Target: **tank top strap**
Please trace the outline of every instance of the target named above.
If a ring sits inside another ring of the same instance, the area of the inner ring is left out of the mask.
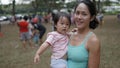
[[[83,41],[83,44],[87,45],[86,44],[86,43],[93,33],[94,32],[89,32],[86,36]]]

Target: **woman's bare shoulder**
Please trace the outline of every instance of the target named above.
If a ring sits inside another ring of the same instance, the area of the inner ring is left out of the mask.
[[[98,37],[93,33],[89,40],[88,39],[88,44],[87,45],[89,49],[99,49],[100,47],[100,42]]]

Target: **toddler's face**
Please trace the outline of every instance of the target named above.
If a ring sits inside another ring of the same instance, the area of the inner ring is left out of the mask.
[[[62,34],[66,34],[67,30],[68,31],[70,24],[69,20],[65,17],[60,17],[59,22],[58,20],[57,25],[55,25],[56,28],[58,32]]]

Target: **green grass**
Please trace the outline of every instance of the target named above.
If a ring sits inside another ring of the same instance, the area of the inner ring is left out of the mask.
[[[39,63],[38,64],[34,64],[33,61],[34,56],[36,51],[38,48],[31,48],[28,46],[27,45],[27,50],[24,50],[22,47],[20,39],[19,41],[19,37],[18,32],[19,34],[18,27],[15,25],[2,25],[2,33],[5,35],[2,37],[0,37],[0,68],[51,68],[49,67],[50,61],[50,53],[51,55],[50,49],[49,49],[42,54],[44,55],[42,55]],[[104,21],[104,25],[103,23],[102,27],[99,27],[96,29],[94,31],[100,39],[101,43],[101,53],[100,68],[119,68],[120,66],[120,51],[119,53],[120,49],[120,23],[116,18],[116,16],[105,16]],[[46,26],[47,30],[47,32],[51,31],[51,25],[49,24],[45,24],[47,25],[43,24]],[[46,35],[46,34],[45,34],[43,38],[45,41]]]

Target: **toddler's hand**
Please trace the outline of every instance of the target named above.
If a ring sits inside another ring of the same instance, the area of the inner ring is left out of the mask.
[[[39,55],[35,55],[34,59],[34,63],[38,63],[40,59],[39,58],[40,56]]]

